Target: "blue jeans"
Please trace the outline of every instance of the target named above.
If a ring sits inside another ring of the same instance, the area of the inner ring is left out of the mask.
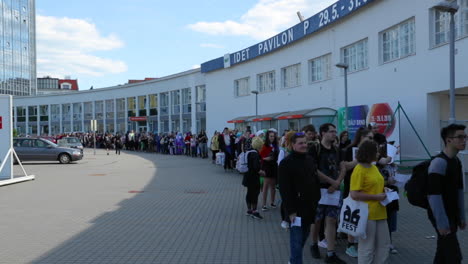
[[[289,260],[291,264],[302,264],[303,262],[303,248],[308,237],[310,232],[310,224],[304,224],[303,222],[301,227],[294,226],[290,228],[290,255],[291,253],[290,260]]]

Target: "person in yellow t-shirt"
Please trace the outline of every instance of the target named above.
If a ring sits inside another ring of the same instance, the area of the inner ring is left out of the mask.
[[[356,156],[358,163],[351,176],[350,191],[351,198],[358,201],[363,201],[367,203],[369,207],[369,211],[366,230],[366,239],[359,238],[358,257],[358,264],[379,263],[388,263],[390,238],[388,229],[386,208],[379,203],[386,198],[384,187],[384,179],[376,166],[372,164],[377,158],[378,151],[377,144],[373,141],[366,141],[361,144]]]

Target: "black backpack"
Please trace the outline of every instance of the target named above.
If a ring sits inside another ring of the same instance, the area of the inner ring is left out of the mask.
[[[437,157],[445,158],[443,154],[440,154],[434,157],[429,160],[424,161],[418,164],[413,168],[411,177],[405,185],[405,189],[406,193],[409,203],[415,206],[420,207],[424,209],[428,209],[429,207],[428,198],[427,200],[428,170],[430,165],[433,159]]]

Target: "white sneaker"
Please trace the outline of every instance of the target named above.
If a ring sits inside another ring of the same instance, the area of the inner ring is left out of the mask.
[[[318,246],[322,248],[327,248],[328,245],[326,239],[324,239],[318,243]]]
[[[284,230],[285,229],[289,228],[289,223],[285,221],[283,221],[281,222],[281,226]]]
[[[389,250],[391,254],[398,254],[398,252],[396,248],[392,245],[390,245],[390,250]]]

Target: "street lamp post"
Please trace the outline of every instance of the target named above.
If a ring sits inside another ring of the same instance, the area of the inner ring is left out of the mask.
[[[347,76],[347,72],[349,65],[346,63],[340,63],[336,64],[336,67],[344,69],[344,79],[345,97],[344,95],[345,103],[345,129],[347,132],[348,128],[348,93]]]
[[[258,93],[260,93],[256,90],[250,92],[253,94],[255,94],[255,102],[256,108],[255,115],[257,119],[258,117]],[[254,130],[257,131],[257,122],[255,122],[255,126]]]
[[[454,17],[456,12],[458,11],[459,7],[456,3],[456,1],[452,2],[443,1],[433,7],[436,10],[442,12],[446,12],[450,13],[450,34],[449,38],[450,60],[450,92],[449,90],[450,98],[450,109],[449,124],[455,123],[455,64],[455,19]]]

